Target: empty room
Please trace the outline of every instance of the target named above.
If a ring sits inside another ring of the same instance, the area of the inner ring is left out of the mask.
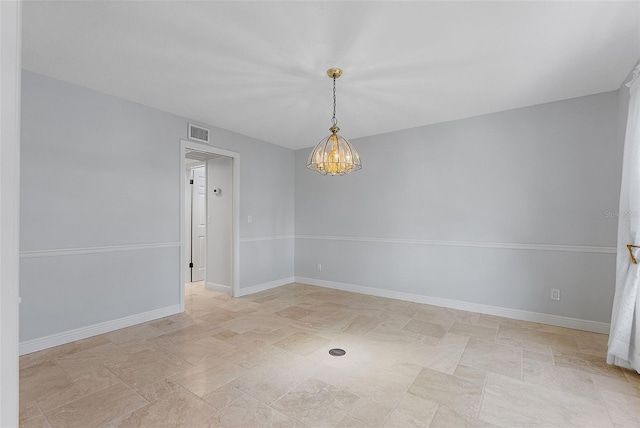
[[[640,427],[640,103],[640,1],[442,1],[4,1],[0,3],[1,116],[0,165],[0,427],[504,427]]]

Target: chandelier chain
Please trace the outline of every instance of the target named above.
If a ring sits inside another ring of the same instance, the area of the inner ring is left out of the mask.
[[[336,112],[336,77],[334,74],[333,79],[333,112],[332,123],[334,126],[337,125]]]

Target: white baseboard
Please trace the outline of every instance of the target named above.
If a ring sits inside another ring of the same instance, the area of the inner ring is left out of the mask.
[[[250,237],[240,238],[240,243],[251,242],[265,241],[282,240],[295,239],[295,235],[276,235],[272,236],[266,236]]]
[[[285,285],[295,282],[317,286],[394,299],[414,302],[521,320],[605,334],[609,334],[609,324],[600,322],[500,307],[402,292],[396,291],[302,277],[289,277],[240,289],[240,296],[245,296]],[[19,354],[23,355],[83,339],[180,313],[180,304],[167,307],[89,326],[23,342],[19,346]]]
[[[206,282],[205,284],[205,288],[211,290],[231,295],[231,287],[227,285],[224,285],[210,282]]]
[[[357,293],[425,304],[508,318],[533,322],[604,334],[608,334],[610,325],[611,324],[587,320],[513,309],[455,300],[408,293],[397,291],[322,280],[302,277],[295,277],[295,282]]]
[[[19,354],[23,355],[79,340],[106,333],[138,324],[169,316],[176,314],[181,312],[180,305],[173,305],[167,307],[129,316],[84,327],[44,337],[21,342],[19,345]]]
[[[294,277],[289,277],[256,285],[249,287],[244,288],[240,288],[240,292],[238,297],[244,296],[256,293],[289,284],[296,282]]]

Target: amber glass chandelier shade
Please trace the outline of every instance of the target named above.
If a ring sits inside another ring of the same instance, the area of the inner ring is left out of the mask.
[[[308,158],[307,167],[324,175],[345,175],[362,168],[360,157],[358,153],[348,141],[339,135],[336,132],[321,140],[316,146]]]

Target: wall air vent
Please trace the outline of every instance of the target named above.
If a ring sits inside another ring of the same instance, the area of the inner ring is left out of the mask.
[[[209,129],[190,124],[188,126],[188,138],[192,140],[198,141],[200,142],[209,143]]]

